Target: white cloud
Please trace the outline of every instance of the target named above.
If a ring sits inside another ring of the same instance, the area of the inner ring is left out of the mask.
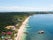
[[[53,7],[25,7],[21,6],[23,7],[19,6],[15,6],[5,7],[6,6],[2,7],[4,6],[0,7],[0,11],[53,11]]]

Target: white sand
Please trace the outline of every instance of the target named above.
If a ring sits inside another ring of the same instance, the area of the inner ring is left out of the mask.
[[[28,22],[29,18],[30,17],[26,18],[26,19],[22,24],[20,27],[20,29],[18,31],[17,35],[16,40],[22,40],[22,37],[24,33],[23,32],[27,22]]]

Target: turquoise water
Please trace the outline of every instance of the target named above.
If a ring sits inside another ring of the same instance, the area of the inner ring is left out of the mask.
[[[26,35],[28,36],[25,36],[25,40],[53,40],[53,14],[36,14],[32,16],[31,16],[28,23],[26,25],[26,31],[24,32],[28,33]],[[42,30],[46,33],[42,34],[38,34],[38,30],[39,31]]]

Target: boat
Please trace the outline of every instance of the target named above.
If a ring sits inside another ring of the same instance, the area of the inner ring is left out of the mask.
[[[37,32],[39,33],[37,34],[44,34],[44,31],[42,30]]]

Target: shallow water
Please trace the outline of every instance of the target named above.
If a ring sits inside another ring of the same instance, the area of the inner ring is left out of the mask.
[[[26,25],[26,30],[24,31],[28,34],[24,34],[26,35],[24,40],[53,40],[53,14],[36,14],[32,16],[31,16],[28,23]],[[38,34],[38,30],[39,31],[42,30],[44,31],[44,34]]]

